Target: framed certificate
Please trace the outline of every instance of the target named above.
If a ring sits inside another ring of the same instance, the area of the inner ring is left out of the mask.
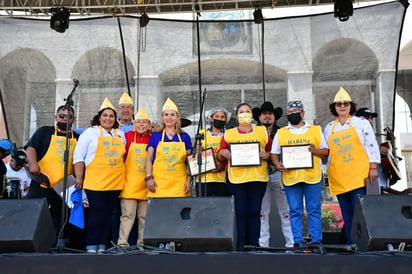
[[[230,145],[230,149],[231,155],[230,164],[232,167],[241,166],[259,166],[261,163],[261,159],[259,155],[260,150],[260,146],[259,142],[252,142],[250,143],[231,143]]]
[[[213,150],[213,148],[207,148],[206,150],[202,150],[202,152],[201,173],[205,173],[214,170],[216,170],[217,166],[215,160]],[[198,158],[198,154],[196,154],[194,158],[192,154],[187,156],[187,161],[189,168],[190,174],[191,176],[195,176],[199,174]]]
[[[313,168],[313,156],[311,152],[309,150],[310,145],[303,145],[281,146],[282,164],[288,169],[296,169]]]

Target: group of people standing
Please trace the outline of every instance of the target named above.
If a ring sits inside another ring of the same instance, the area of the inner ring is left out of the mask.
[[[322,243],[321,206],[322,172],[320,159],[328,156],[328,172],[331,195],[337,195],[344,219],[347,243],[351,243],[350,231],[357,194],[365,194],[365,178],[375,182],[377,165],[380,161],[379,149],[371,126],[367,120],[353,116],[357,108],[346,91],[341,87],[330,106],[331,113],[338,118],[327,125],[324,132],[316,125],[311,125],[304,121],[304,104],[298,100],[288,102],[286,109],[288,125],[279,129],[275,122],[282,116],[282,109],[273,107],[272,103],[266,102],[256,111],[247,103],[238,104],[235,113],[238,126],[228,129],[224,128],[231,115],[224,107],[216,107],[209,112],[210,127],[201,131],[204,137],[201,147],[193,148],[190,136],[181,129],[181,119],[178,108],[169,97],[163,105],[161,116],[162,125],[154,129],[149,114],[140,107],[132,120],[134,107],[132,98],[125,92],[120,99],[118,111],[107,98],[91,121],[91,126],[79,135],[70,128],[75,119],[73,107],[60,105],[55,115],[56,125],[39,128],[25,146],[29,171],[32,175],[46,174],[49,178],[50,186],[32,181],[27,198],[47,198],[56,231],[61,229],[61,215],[62,200],[52,187],[63,180],[65,140],[69,135],[69,174],[74,174],[76,187],[85,191],[88,202],[83,205],[87,207],[85,246],[88,253],[102,253],[107,249],[116,209],[120,207],[121,213],[115,218],[120,224],[117,245],[121,247],[129,246],[134,223],[138,221],[137,245],[143,245],[143,232],[148,198],[188,197],[192,190],[192,178],[187,166],[187,157],[196,149],[212,148],[216,159],[216,169],[195,178],[197,192],[205,196],[234,196],[237,236],[236,250],[243,250],[245,245],[258,246],[269,246],[268,217],[272,195],[274,196],[280,217],[286,247],[301,247],[305,245],[303,234],[303,213],[306,206],[312,245]],[[290,167],[284,164],[282,150],[288,146],[304,146],[312,159],[312,167]],[[258,162],[251,165],[233,165],[232,145],[239,144],[257,143]],[[254,113],[256,121],[258,125],[253,124]]]

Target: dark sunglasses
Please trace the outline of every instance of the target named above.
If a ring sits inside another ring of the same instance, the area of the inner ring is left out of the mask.
[[[338,107],[346,107],[350,105],[350,102],[337,102],[336,105]]]
[[[73,117],[73,115],[71,114],[66,115],[64,114],[58,114],[58,117],[61,119],[63,119],[67,117],[68,119],[72,119]]]

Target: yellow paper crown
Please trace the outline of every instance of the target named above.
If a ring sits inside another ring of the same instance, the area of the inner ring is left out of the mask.
[[[129,104],[134,105],[132,98],[127,94],[129,93],[124,92],[120,98],[119,101],[119,105],[122,104]]]
[[[175,103],[169,98],[168,97],[162,108],[162,112],[166,110],[173,110],[177,112],[178,112],[178,109]]]
[[[114,110],[115,110],[115,109],[109,99],[106,97],[103,102],[102,105],[101,105],[99,110],[105,109],[106,108],[110,108]]]
[[[150,117],[146,111],[141,107],[139,107],[138,111],[137,111],[135,116],[135,120],[140,119],[145,119],[150,121]]]
[[[346,90],[342,87],[340,87],[340,88],[336,95],[335,96],[333,103],[334,102],[346,101],[351,102],[352,100],[350,96]]]

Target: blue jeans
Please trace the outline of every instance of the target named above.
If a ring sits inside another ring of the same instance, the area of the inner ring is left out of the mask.
[[[295,243],[302,245],[304,241],[303,236],[303,216],[304,210],[303,199],[305,199],[306,210],[308,218],[309,230],[311,237],[311,243],[321,243],[322,239],[321,205],[321,195],[322,183],[320,182],[312,184],[301,182],[290,186],[284,186],[285,192],[289,206],[290,212],[290,219],[293,237]]]
[[[86,246],[98,246],[100,248],[105,249],[107,242],[111,239],[110,235],[112,223],[112,213],[118,201],[118,197],[120,193],[120,190],[101,191],[94,191],[85,189],[85,190],[89,203],[89,213],[86,230]]]
[[[355,189],[342,194],[337,195],[337,196],[341,210],[342,215],[344,222],[344,230],[346,238],[346,243],[349,244],[353,244],[351,236],[352,223],[358,195],[365,195],[366,193],[366,187],[360,187],[362,188]]]
[[[242,251],[244,244],[257,246],[259,245],[260,229],[260,213],[262,201],[266,189],[267,183],[265,182],[251,182],[235,184],[227,182],[227,191],[229,195],[234,196],[236,220],[237,236],[237,249]]]

